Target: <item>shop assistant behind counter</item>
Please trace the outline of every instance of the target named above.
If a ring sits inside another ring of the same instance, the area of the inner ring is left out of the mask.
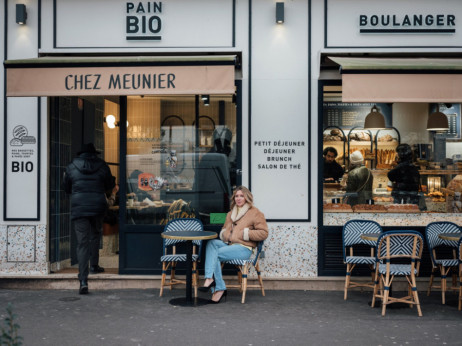
[[[338,181],[343,176],[344,172],[343,168],[337,163],[335,159],[338,155],[337,150],[333,147],[326,147],[323,151],[324,162],[323,171],[323,177],[325,182],[334,181]]]

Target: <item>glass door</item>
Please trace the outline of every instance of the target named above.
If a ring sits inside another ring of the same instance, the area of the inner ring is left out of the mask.
[[[125,162],[123,195],[124,199],[121,209],[122,216],[120,273],[160,273],[160,259],[162,248],[160,234],[165,224],[172,219],[190,217],[199,218],[208,229],[220,228],[229,209],[229,202],[233,188],[238,182],[238,152],[237,115],[235,98],[231,95],[225,96],[203,95],[183,96],[129,96],[125,98],[126,106],[126,120],[121,116],[121,130],[126,129],[121,141],[123,147],[121,153]]]

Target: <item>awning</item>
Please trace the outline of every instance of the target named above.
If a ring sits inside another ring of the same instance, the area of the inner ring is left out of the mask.
[[[232,55],[220,56],[190,56],[94,57],[46,57],[30,59],[10,60],[5,61],[7,85],[7,96],[21,96],[25,97],[36,96],[76,96],[83,95],[87,96],[126,95],[164,95],[233,94],[235,90],[235,74],[236,56]]]
[[[366,58],[328,57],[333,61],[340,65],[340,71],[342,75],[342,102],[380,102],[384,103],[397,102],[414,102],[433,103],[444,102],[453,103],[462,102],[462,59],[405,58]]]

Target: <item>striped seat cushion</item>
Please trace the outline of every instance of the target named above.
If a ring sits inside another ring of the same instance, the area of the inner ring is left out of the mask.
[[[353,256],[347,256],[345,262],[345,263],[358,264],[374,264],[376,260],[375,257],[371,257]]]
[[[236,265],[244,265],[253,261],[253,259],[242,260],[240,259],[231,259],[233,260],[225,261],[223,262],[226,263]]]
[[[167,255],[161,256],[161,262],[185,262],[186,260],[186,254],[173,254],[171,255]],[[193,255],[192,258],[193,261],[197,261],[199,256],[197,255]]]
[[[411,265],[405,264],[391,264],[390,267],[390,274],[393,275],[410,275],[411,273]],[[387,269],[387,265],[383,263],[379,263],[379,273],[382,274],[386,274]],[[417,269],[414,269],[415,273],[416,275],[417,273]]]
[[[457,266],[459,263],[457,259],[439,259],[434,261],[436,262],[434,263],[439,264],[445,267]]]

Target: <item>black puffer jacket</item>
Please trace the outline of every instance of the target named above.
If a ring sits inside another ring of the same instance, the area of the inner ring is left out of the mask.
[[[64,176],[63,187],[66,193],[72,194],[71,199],[71,220],[83,217],[104,215],[107,208],[106,192],[114,188],[115,182],[113,177],[107,164],[95,154],[87,153],[82,153],[67,166]]]

